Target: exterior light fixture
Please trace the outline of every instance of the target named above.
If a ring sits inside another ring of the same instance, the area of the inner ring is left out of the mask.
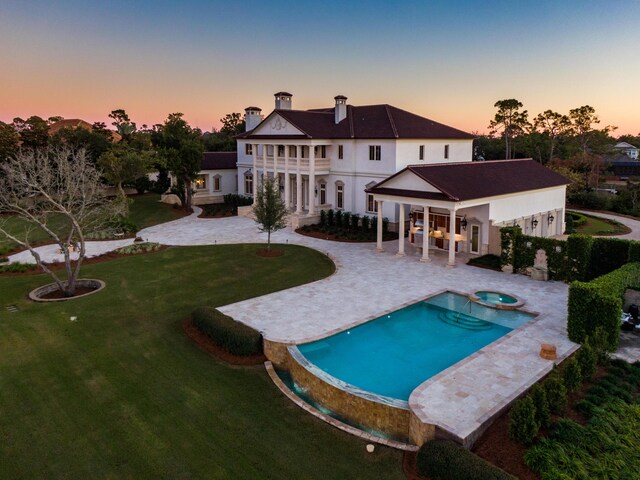
[[[468,223],[465,215],[461,221],[461,226],[463,231],[466,231]]]
[[[555,218],[551,213],[548,217],[548,223],[550,226],[553,222]]]
[[[532,218],[532,227],[534,230],[537,226],[539,222],[538,221],[536,218]]]
[[[409,212],[409,220],[411,221],[413,218],[413,211]]]

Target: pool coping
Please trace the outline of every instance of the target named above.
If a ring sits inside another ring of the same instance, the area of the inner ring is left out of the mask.
[[[410,452],[417,452],[420,448],[418,446],[397,441],[377,436],[347,424],[321,412],[303,400],[288,388],[277,374],[271,361],[266,361],[264,365],[269,376],[274,383],[286,397],[298,406],[310,414],[334,427],[367,441],[369,441],[397,449]]]

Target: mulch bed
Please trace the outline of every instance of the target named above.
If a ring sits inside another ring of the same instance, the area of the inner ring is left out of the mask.
[[[201,332],[198,328],[194,326],[190,318],[188,318],[182,321],[182,329],[191,340],[195,342],[197,346],[209,354],[209,355],[232,365],[243,366],[250,366],[261,365],[267,360],[264,354],[252,356],[237,356],[228,352],[217,345],[205,334]]]
[[[539,476],[528,468],[524,462],[524,456],[528,448],[510,438],[508,434],[509,412],[507,411],[500,417],[485,431],[472,450],[476,454],[493,464],[522,480],[538,480]],[[580,390],[568,396],[568,409],[562,417],[552,416],[552,422],[556,422],[560,418],[568,418],[586,426],[587,419],[574,408],[575,404],[584,397],[585,393],[592,385],[594,381],[606,375],[606,368],[599,367],[592,381],[583,384]],[[548,431],[542,431],[541,435],[548,435]]]
[[[71,298],[87,294],[96,290],[95,288],[85,287],[76,287],[75,294],[71,297],[65,297],[64,292],[60,290],[57,290],[45,295],[40,296],[39,298],[44,299],[52,299]]]
[[[127,254],[119,254],[112,251],[98,256],[85,258],[82,263],[82,266],[100,263],[120,258],[141,255],[157,253],[161,252],[170,247],[166,245],[161,245],[160,249],[150,252],[142,252]],[[32,265],[34,267],[24,272],[0,272],[0,277],[26,276],[27,275],[39,275],[45,273],[36,265]],[[45,263],[46,266],[53,270],[59,270],[63,269],[65,265],[64,262],[54,262],[50,263]],[[72,261],[71,264],[75,265],[76,261]]]
[[[256,251],[256,255],[261,257],[270,258],[279,257],[283,255],[284,255],[284,251],[275,249],[271,250],[264,249],[260,249]]]
[[[429,477],[422,476],[418,473],[417,468],[416,462],[417,458],[417,453],[413,452],[406,452],[406,450],[403,454],[403,460],[402,464],[403,472],[407,480],[429,480]]]
[[[344,239],[334,234],[327,233],[318,231],[305,231],[304,232],[302,228],[298,228],[295,232],[301,235],[309,237],[332,241],[347,243],[375,243],[377,239],[368,240]],[[387,233],[383,239],[383,241],[394,240],[398,240],[398,235],[395,233]]]

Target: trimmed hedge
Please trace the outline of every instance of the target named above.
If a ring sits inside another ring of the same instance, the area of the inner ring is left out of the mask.
[[[593,237],[587,235],[573,234],[568,237],[567,242],[567,247],[568,277],[569,280],[576,280],[585,281],[589,279],[589,271],[593,241]]]
[[[613,238],[594,238],[591,250],[591,254],[589,272],[589,279],[596,278],[615,270],[628,262],[631,242],[628,240]]]
[[[468,480],[515,480],[515,478],[502,470],[486,461],[453,441],[436,439],[424,443],[417,454],[417,469],[419,474],[426,476],[433,480],[463,479]]]
[[[262,336],[259,332],[248,326],[236,321],[232,318],[211,307],[200,307],[192,312],[191,319],[194,326],[209,337],[219,346],[234,355],[243,356],[248,356],[263,354],[262,341]]]
[[[569,289],[567,330],[569,339],[578,343],[583,343],[587,337],[594,334],[597,327],[601,327],[607,334],[607,350],[616,351],[618,344],[624,291],[628,288],[638,289],[640,285],[640,263],[633,262],[625,265],[588,283],[578,281],[572,282]]]
[[[533,267],[535,260],[536,252],[541,249],[545,251],[547,258],[547,262],[550,278],[555,279],[564,280],[568,278],[569,270],[567,263],[567,241],[541,237],[523,235],[520,227],[505,227],[501,229],[501,265],[512,265],[514,272],[522,272],[528,267]]]

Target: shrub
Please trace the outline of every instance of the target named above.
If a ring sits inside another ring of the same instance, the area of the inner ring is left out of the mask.
[[[469,451],[463,447],[449,440],[436,439],[429,441],[422,445],[417,456],[417,472],[434,480],[443,479],[486,480],[515,480],[512,476]]]
[[[547,428],[550,424],[550,411],[545,389],[539,384],[534,385],[529,394],[535,407],[535,418],[541,428]]]
[[[118,254],[124,255],[131,254],[148,253],[158,251],[162,246],[161,244],[152,242],[136,242],[136,243],[116,249],[114,252]]]
[[[576,355],[576,359],[580,366],[581,373],[584,380],[588,380],[596,373],[597,358],[596,354],[592,347],[587,342],[581,346]]]
[[[575,281],[571,283],[569,291],[567,331],[570,339],[578,343],[584,343],[587,336],[592,336],[598,327],[602,328],[605,351],[615,351],[618,345],[620,328],[620,316],[622,309],[622,298],[626,289],[640,286],[640,263],[629,263],[607,274],[588,282]]]
[[[320,226],[325,226],[327,223],[327,215],[325,210],[321,210],[320,213]]]
[[[568,276],[568,280],[577,280],[584,281],[588,280],[592,246],[593,242],[593,237],[585,235],[573,234],[568,237],[567,242],[567,259],[569,271]]]
[[[341,210],[337,210],[335,213],[335,225],[338,229],[343,227],[342,226],[343,213]]]
[[[577,411],[588,417],[592,416],[597,405],[596,405],[590,401],[586,397],[575,403],[575,407]]]
[[[367,232],[370,228],[370,217],[366,215],[363,215],[361,223],[361,230]]]
[[[351,228],[353,231],[357,231],[359,227],[360,216],[357,214],[353,214],[351,217]]]
[[[18,262],[15,262],[3,265],[0,265],[0,273],[24,273],[28,271],[35,270],[37,267],[33,264],[27,264]]]
[[[562,380],[558,377],[557,373],[553,373],[543,384],[549,405],[550,411],[555,414],[561,414],[565,411],[567,404],[567,390]]]
[[[191,317],[194,326],[212,339],[216,344],[230,353],[235,355],[244,356],[257,355],[262,353],[262,335],[251,327],[236,321],[214,308],[208,307],[200,307],[193,311]]]
[[[579,363],[575,358],[569,359],[564,366],[563,373],[563,378],[565,386],[569,392],[574,392],[578,390],[581,385],[583,380]]]
[[[120,216],[111,220],[107,225],[109,228],[115,230],[119,232],[128,233],[135,233],[138,229],[137,225],[129,219]]]
[[[601,326],[597,326],[587,340],[595,354],[597,363],[601,365],[608,365],[610,358],[609,351],[611,348],[609,335],[605,329]],[[618,327],[620,322],[618,320]]]
[[[619,268],[628,262],[630,247],[630,241],[616,238],[594,238],[591,250],[591,255],[589,273],[590,278],[596,278],[609,273]]]
[[[385,216],[382,220],[382,228],[383,234],[388,232],[389,223],[389,219],[386,217]]]
[[[167,192],[171,185],[171,180],[169,177],[168,170],[162,169],[158,172],[158,176],[152,187],[152,191],[159,194],[163,194]]]
[[[342,215],[342,227],[346,229],[349,229],[351,226],[351,213],[349,212],[343,212]]]
[[[527,396],[517,401],[511,409],[509,417],[509,424],[508,431],[511,438],[525,445],[530,445],[536,436],[540,428],[540,424],[536,419],[536,408],[531,397]]]
[[[630,243],[629,250],[629,262],[640,262],[640,242],[636,241],[634,241]]]
[[[329,209],[327,213],[327,225],[331,227],[332,226],[334,226],[335,222],[335,213],[333,209]]]
[[[566,234],[570,235],[575,233],[576,232],[575,221],[573,216],[569,214],[565,214],[565,234]]]

